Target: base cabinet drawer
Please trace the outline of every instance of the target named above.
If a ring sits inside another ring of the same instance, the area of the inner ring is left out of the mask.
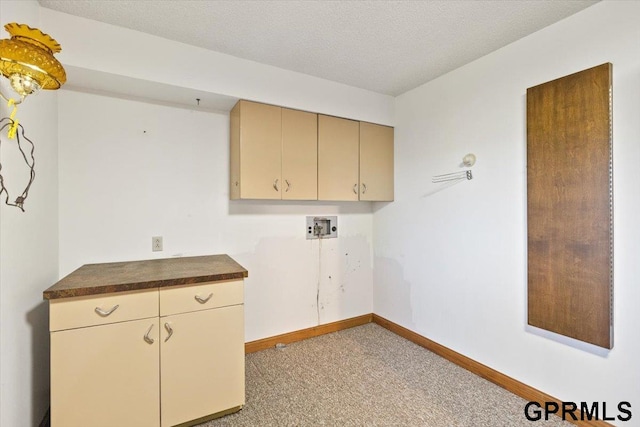
[[[59,299],[50,301],[49,307],[50,315],[50,330],[54,331],[114,323],[158,316],[158,290],[145,290],[141,291],[122,292],[111,294],[103,294],[90,296]]]
[[[160,316],[163,316],[225,306],[243,304],[243,280],[231,280],[199,284],[195,285],[177,286],[164,289],[160,289]]]

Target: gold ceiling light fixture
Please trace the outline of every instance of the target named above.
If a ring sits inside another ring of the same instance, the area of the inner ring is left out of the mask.
[[[12,90],[19,96],[18,100],[5,94],[0,90],[0,94],[8,103],[9,107],[14,106],[11,119],[15,121],[16,105],[20,104],[27,96],[36,93],[41,89],[55,90],[61,87],[66,81],[66,74],[62,65],[53,55],[61,51],[61,46],[57,41],[37,28],[33,28],[25,24],[9,23],[4,26],[5,30],[10,34],[11,38],[0,40],[0,74],[8,79]],[[12,128],[15,136],[16,125]]]
[[[36,28],[32,28],[25,24],[10,23],[5,25],[5,30],[11,35],[10,39],[0,39],[0,73],[10,80],[11,87],[20,97],[20,101],[15,101],[16,104],[23,101],[25,97],[42,89],[59,89],[66,81],[66,74],[62,65],[53,55],[61,51],[61,47],[55,39]],[[3,96],[8,102],[8,97]]]

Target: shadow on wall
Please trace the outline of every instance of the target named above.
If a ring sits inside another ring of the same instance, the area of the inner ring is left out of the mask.
[[[528,320],[525,320],[525,332],[547,339],[554,341],[561,344],[605,358],[608,358],[611,350],[578,340],[552,332],[532,326],[527,324]]]
[[[404,279],[404,271],[402,266],[397,260],[390,258],[374,257],[374,274],[373,280],[374,292],[374,313],[382,316],[410,329],[415,326],[413,312],[411,304],[411,283]]]
[[[49,307],[47,301],[42,301],[26,314],[26,319],[31,327],[32,364],[31,369],[31,388],[32,392],[31,401],[32,405],[31,410],[31,425],[49,425],[48,421],[50,396],[50,360],[49,356],[50,350],[49,319]]]
[[[453,186],[467,181],[466,177],[460,179],[454,180],[435,184],[433,189],[425,193],[420,197],[425,198],[426,198],[431,196],[439,192],[447,189]]]
[[[373,202],[372,210],[374,213],[388,206],[393,206],[393,203],[395,202]]]
[[[296,201],[274,200],[234,200],[229,202],[229,215],[246,215],[250,214],[261,215],[310,215],[333,214],[365,214],[372,213],[372,202],[340,202],[318,201]]]

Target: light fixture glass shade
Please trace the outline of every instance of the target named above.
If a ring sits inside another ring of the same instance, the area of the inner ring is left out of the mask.
[[[10,75],[9,79],[11,86],[14,90],[16,92],[22,96],[29,95],[35,93],[41,89],[41,88],[37,81],[28,75],[24,75],[16,73]]]
[[[23,97],[28,95],[40,89],[57,89],[66,82],[66,72],[58,60],[52,55],[61,51],[60,45],[50,36],[37,29],[24,24],[10,23],[5,26],[6,31],[11,35],[11,39],[0,39],[0,73],[10,80],[12,88]]]

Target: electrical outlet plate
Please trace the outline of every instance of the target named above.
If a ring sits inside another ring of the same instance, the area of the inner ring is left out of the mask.
[[[163,251],[163,240],[162,236],[156,236],[152,237],[152,251],[156,252],[157,251]]]
[[[337,238],[337,216],[306,216],[306,239],[333,238]]]

